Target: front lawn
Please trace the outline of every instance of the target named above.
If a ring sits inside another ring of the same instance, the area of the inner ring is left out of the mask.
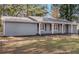
[[[30,53],[35,54],[45,54],[60,53],[79,53],[79,37],[76,35],[71,35],[73,36],[69,35],[52,35],[48,36],[40,36],[26,37],[0,37],[1,40],[3,40],[1,44],[0,53],[25,53],[28,54],[26,53],[32,54]]]

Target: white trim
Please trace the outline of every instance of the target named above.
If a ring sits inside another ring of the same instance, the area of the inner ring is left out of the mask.
[[[3,28],[2,26],[3,30],[3,35],[5,35],[5,23],[6,22],[2,21],[2,24]]]
[[[39,35],[41,35],[41,25],[40,27],[41,23],[39,23]]]

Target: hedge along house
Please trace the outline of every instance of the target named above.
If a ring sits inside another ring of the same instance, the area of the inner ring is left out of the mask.
[[[58,19],[60,20],[52,19],[50,16],[49,18],[45,17],[29,16],[30,17],[18,17],[6,16],[2,16],[1,20],[2,18],[3,28],[3,35],[6,36],[20,36],[31,35],[35,35],[40,34],[38,35],[49,34],[71,34],[69,33],[74,34],[78,33],[77,32],[77,23],[75,22],[71,22],[64,19]]]

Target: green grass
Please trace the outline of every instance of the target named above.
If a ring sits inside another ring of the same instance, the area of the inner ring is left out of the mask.
[[[34,37],[13,37],[15,38],[14,41],[16,42],[3,43],[2,46],[3,51],[2,49],[1,53],[36,53],[34,54],[40,53],[44,54],[45,53],[50,53],[48,54],[53,53],[69,53],[67,54],[74,53],[79,53],[79,38],[72,38],[69,36],[66,36],[64,39],[63,36],[60,38],[59,36],[55,37],[57,36],[52,37],[54,36],[36,36]],[[14,39],[12,38],[7,37],[4,39],[11,41]],[[58,37],[59,38],[61,39],[57,39],[55,40],[53,39]],[[69,39],[67,38],[69,37]],[[18,40],[19,39],[21,40]]]

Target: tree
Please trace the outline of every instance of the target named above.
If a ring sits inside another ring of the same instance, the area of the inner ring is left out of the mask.
[[[35,5],[31,4],[33,5],[28,5],[28,9],[27,7],[28,11],[28,13],[27,11],[28,15],[35,16],[44,16],[47,12],[45,8],[44,9],[43,5],[38,5],[40,4]]]
[[[0,17],[3,13],[3,5],[0,5]]]
[[[70,21],[72,21],[73,18],[76,18],[75,14],[74,16],[76,10],[79,8],[75,8],[78,6],[74,4],[64,4],[60,6],[60,18],[62,18],[66,19]]]
[[[8,4],[10,5],[5,4],[7,5],[2,5],[3,9],[0,10],[4,12],[1,14],[8,16],[18,16],[22,14],[22,15],[29,16],[43,16],[46,12],[45,8],[41,5],[37,4],[28,4],[24,5],[20,4],[21,5],[15,4]]]
[[[23,8],[24,10],[23,5],[13,4],[11,5],[4,5],[3,7],[3,11],[4,9],[3,15],[16,16],[20,13],[21,10],[22,12]]]

